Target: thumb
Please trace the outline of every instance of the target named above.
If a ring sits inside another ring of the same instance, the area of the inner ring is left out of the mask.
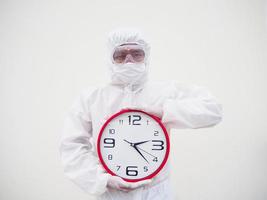
[[[129,188],[130,188],[130,184],[132,184],[124,180],[120,177],[116,177],[118,182],[120,186],[120,187]]]

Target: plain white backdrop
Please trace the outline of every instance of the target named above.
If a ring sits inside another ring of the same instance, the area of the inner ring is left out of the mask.
[[[0,200],[55,200],[59,199],[70,200],[92,200],[96,198],[86,194],[63,176],[63,169],[59,160],[58,141],[66,112],[81,90],[88,87],[102,84],[108,82],[108,76],[106,64],[106,34],[115,28],[126,27],[137,27],[145,33],[151,44],[150,80],[165,80],[174,79],[182,83],[195,84],[205,86],[218,98],[224,109],[224,118],[221,124],[213,128],[193,130],[173,130],[171,139],[172,147],[170,156],[172,167],[171,177],[177,200],[267,200],[267,194],[267,84],[266,77],[267,73],[266,2],[258,0],[228,0],[150,1],[134,0],[130,1],[116,0],[103,1],[91,0],[66,1],[53,0],[47,1],[21,0],[0,0]]]

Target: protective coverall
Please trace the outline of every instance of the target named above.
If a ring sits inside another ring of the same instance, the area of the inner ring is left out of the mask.
[[[98,199],[115,200],[168,200],[173,199],[172,194],[169,175],[170,167],[168,162],[160,173],[153,179],[151,183],[137,189],[127,192],[120,191],[108,188],[107,183],[111,175],[106,173],[99,161],[96,150],[96,144],[98,135],[101,127],[109,116],[126,108],[137,108],[159,116],[170,134],[170,129],[184,129],[189,128],[193,129],[213,126],[220,122],[222,117],[222,109],[220,104],[216,100],[205,88],[197,86],[189,86],[181,85],[174,81],[170,81],[152,82],[148,81],[148,60],[150,47],[138,31],[115,31],[110,34],[108,41],[109,53],[110,51],[109,67],[111,78],[110,83],[99,88],[90,88],[83,91],[73,104],[66,118],[59,147],[65,175],[75,183],[82,189],[89,194],[96,195]],[[112,53],[116,47],[126,43],[135,43],[142,46],[145,52],[146,56],[145,62],[141,65],[116,65],[112,60]]]

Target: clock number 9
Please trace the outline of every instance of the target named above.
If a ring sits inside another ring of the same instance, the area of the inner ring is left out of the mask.
[[[131,176],[137,176],[138,175],[138,171],[133,169],[137,169],[137,166],[129,166],[127,167],[126,168],[126,175]]]
[[[141,116],[139,115],[130,115],[128,116],[129,120],[129,125],[141,125],[141,123],[137,123],[141,120]]]
[[[115,139],[111,138],[105,138],[104,140],[104,144],[105,144],[107,145],[103,147],[105,148],[114,148],[115,146]]]

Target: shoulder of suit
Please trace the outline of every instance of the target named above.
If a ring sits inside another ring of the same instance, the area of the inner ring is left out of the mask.
[[[94,97],[95,97],[100,93],[104,86],[102,85],[92,85],[90,86],[84,87],[80,92],[80,97],[85,100],[94,99]]]
[[[157,89],[161,90],[176,91],[189,91],[200,90],[204,90],[207,88],[204,86],[196,85],[196,84],[180,82],[176,80],[164,80],[160,81],[151,81],[147,86],[148,89]]]

